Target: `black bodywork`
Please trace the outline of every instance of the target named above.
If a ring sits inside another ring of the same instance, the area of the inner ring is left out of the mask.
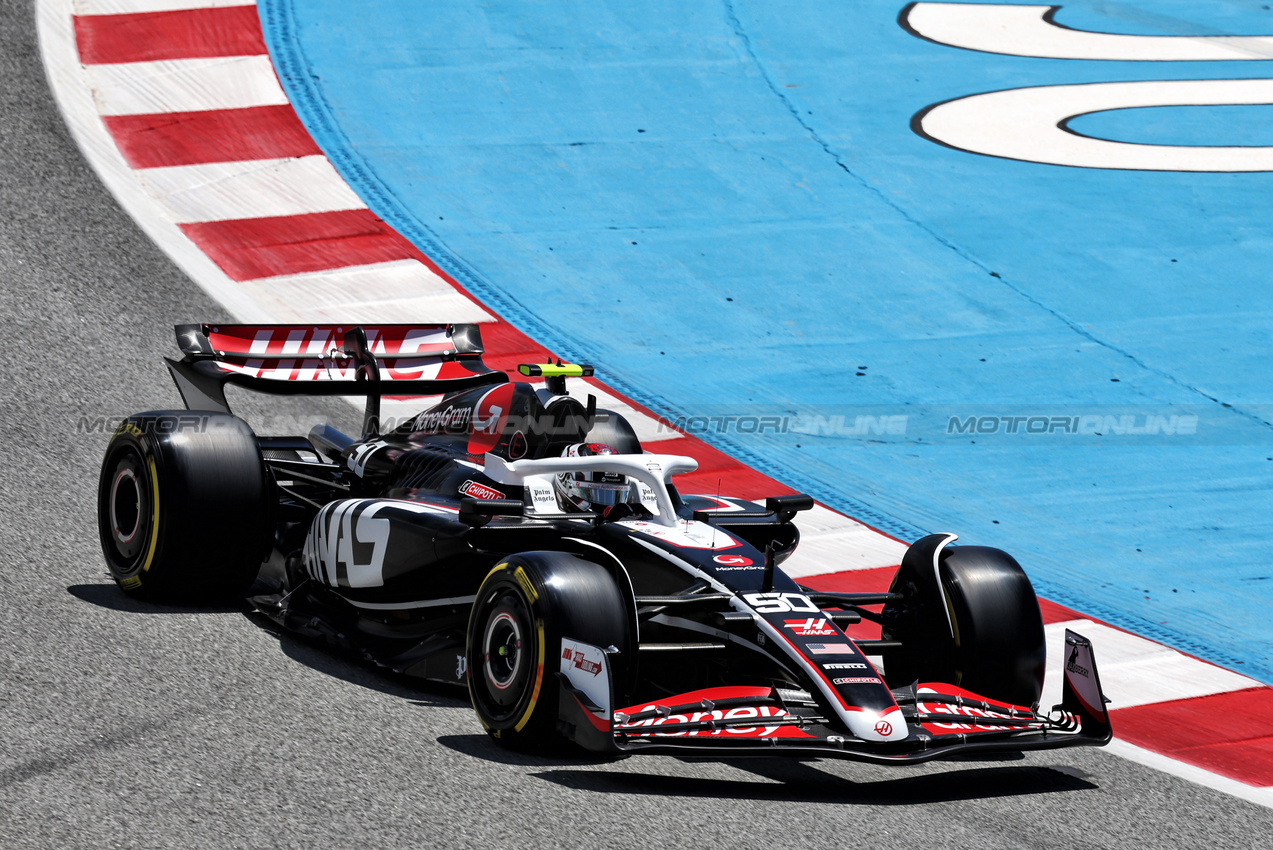
[[[799,586],[780,567],[799,544],[798,514],[814,505],[806,496],[781,496],[759,503],[679,493],[672,476],[694,466],[689,459],[645,453],[629,424],[588,397],[573,397],[548,363],[546,383],[514,382],[481,364],[481,337],[475,326],[435,326],[448,343],[427,357],[375,350],[375,331],[337,328],[330,346],[310,361],[284,351],[217,348],[228,340],[308,329],[183,325],[176,329],[184,359],[167,361],[188,408],[229,413],[222,388],[230,382],[269,392],[366,396],[363,434],[354,437],[321,425],[306,436],[256,437],[270,490],[268,551],[250,601],[259,611],[290,631],[328,642],[409,676],[442,683],[470,683],[473,603],[487,576],[522,553],[567,553],[605,570],[621,593],[627,645],[594,647],[602,658],[628,655],[623,664],[587,664],[598,685],[585,692],[564,662],[557,671],[549,654],[548,686],[560,689],[557,732],[596,752],[787,753],[906,763],[969,750],[1013,750],[1106,743],[1111,735],[1088,643],[1070,635],[1070,664],[1091,673],[1087,691],[1067,672],[1065,701],[1049,713],[1014,694],[982,696],[956,685],[924,686],[926,630],[941,633],[949,625],[922,600],[939,597],[952,551],[974,558],[976,547],[947,547],[954,535],[933,535],[913,545],[890,593],[824,594]],[[623,464],[638,461],[648,480],[633,479],[633,500],[601,512],[582,514],[563,511],[552,492],[552,466],[571,443],[610,444]],[[441,395],[441,399],[391,430],[381,431],[381,393]],[[882,622],[884,639],[853,642],[841,629],[866,618]],[[1031,649],[1021,660],[1041,685],[1043,660]],[[441,364],[440,377],[420,378],[409,367]],[[755,733],[758,716],[774,734]]]

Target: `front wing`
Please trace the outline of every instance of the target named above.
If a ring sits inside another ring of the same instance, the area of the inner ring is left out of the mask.
[[[834,757],[878,763],[910,764],[967,753],[1013,752],[1074,746],[1102,746],[1112,739],[1112,731],[1089,640],[1067,630],[1062,702],[1046,714],[982,697],[943,683],[920,683],[893,692],[909,730],[907,737],[887,742],[866,741],[856,737],[825,715],[807,691],[764,687],[726,687],[697,691],[630,707],[614,708],[608,651],[565,639],[557,679],[560,689],[559,730],[587,750],[618,756],[638,753],[724,757],[779,755],[802,757]]]

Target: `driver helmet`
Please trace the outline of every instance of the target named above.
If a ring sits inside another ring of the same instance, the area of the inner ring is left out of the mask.
[[[584,512],[601,509],[628,501],[631,487],[627,477],[620,473],[593,471],[576,471],[556,474],[555,479],[555,489],[560,503],[564,509]],[[611,446],[600,443],[577,443],[569,446],[562,452],[562,457],[590,457],[617,454]]]

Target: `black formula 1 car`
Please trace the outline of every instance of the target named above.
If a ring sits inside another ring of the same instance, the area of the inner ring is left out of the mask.
[[[1045,633],[1033,587],[1014,558],[996,549],[951,545],[954,534],[929,535],[912,544],[886,593],[828,593],[801,587],[780,568],[800,541],[795,518],[814,503],[808,496],[778,496],[759,503],[678,493],[674,477],[697,466],[692,458],[645,452],[623,417],[567,394],[566,377],[592,374],[586,365],[526,364],[518,371],[543,383],[516,382],[483,364],[480,333],[475,325],[339,327],[188,325],[175,328],[183,359],[166,361],[189,410],[140,413],[123,422],[107,449],[99,481],[99,527],[107,565],[124,592],[153,599],[197,601],[247,594],[257,610],[293,632],[324,640],[412,677],[466,685],[480,722],[501,745],[533,749],[567,740],[601,754],[832,756],[884,763],[911,763],[955,754],[1106,744],[1112,733],[1090,643],[1067,632],[1062,703],[1041,712]],[[305,436],[259,436],[228,410],[227,383],[272,393],[366,396],[363,431],[356,439],[321,425]],[[381,429],[381,396],[441,396],[441,400],[396,428]],[[854,641],[842,629],[865,618],[881,623],[882,639]]]

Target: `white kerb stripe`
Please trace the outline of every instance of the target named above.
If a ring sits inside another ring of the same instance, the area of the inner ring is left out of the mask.
[[[568,392],[584,404],[589,394],[596,396],[598,408],[611,410],[620,414],[631,424],[639,440],[643,445],[663,440],[682,437],[680,433],[669,428],[661,428],[657,419],[635,409],[628,403],[613,395],[590,381],[580,378],[571,378],[566,381]]]
[[[1064,662],[1064,632],[1068,628],[1091,640],[1103,691],[1111,701],[1109,708],[1116,709],[1259,687],[1262,683],[1233,672],[1190,657],[1150,640],[1088,620],[1077,620],[1045,625],[1048,654],[1047,667],[1042,705],[1046,707],[1060,703]]]
[[[348,186],[323,155],[315,155],[291,159],[261,160],[141,169],[134,172],[148,194],[160,202],[177,222],[202,222],[282,216],[365,208],[364,204]]]
[[[37,0],[39,42],[47,78],[73,137],[101,179],[145,233],[183,269],[197,285],[228,310],[237,320],[252,323],[269,323],[271,319],[262,308],[244,295],[239,287],[176,227],[163,207],[147,195],[136,179],[136,173],[123,159],[113,139],[107,132],[91,96],[76,44],[70,0]]]
[[[95,15],[137,13],[170,11],[201,8],[255,5],[254,0],[73,0],[72,8],[75,15]]]
[[[283,323],[363,322],[477,323],[493,321],[492,316],[419,261],[409,259],[397,261],[246,281],[241,286]]]
[[[835,511],[816,504],[812,510],[799,513],[794,520],[801,533],[800,545],[782,567],[790,577],[798,578],[845,571],[899,566],[908,546]]]
[[[1273,808],[1273,787],[1256,787],[1183,762],[1171,757],[1136,746],[1116,737],[1108,746],[1108,751],[1118,756],[1201,785],[1268,807]]]
[[[123,115],[232,109],[287,104],[288,100],[279,83],[268,56],[189,59],[85,66],[85,73],[101,115]]]

